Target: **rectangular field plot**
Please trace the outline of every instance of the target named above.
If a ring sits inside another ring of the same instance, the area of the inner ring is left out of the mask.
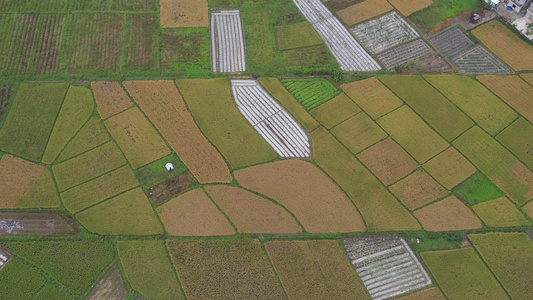
[[[376,71],[381,69],[378,63],[371,57],[342,24],[319,0],[292,0],[302,13],[315,29],[325,42],[338,62],[342,70],[347,71]]]
[[[58,212],[2,212],[0,215],[0,236],[19,235],[48,235],[69,234],[73,234],[77,233],[78,229],[74,220],[66,214]]]
[[[475,46],[474,42],[457,26],[451,29],[444,32],[430,39],[430,43],[433,44],[442,55],[449,59],[454,57]]]
[[[477,46],[455,57],[452,62],[460,73],[509,73],[510,71],[501,61],[486,50],[481,46]]]
[[[526,120],[522,118],[520,118],[500,133],[496,138],[500,142],[523,162],[527,166],[533,171],[533,125]]]
[[[159,68],[158,61],[158,50],[157,17],[152,14],[129,14],[124,16],[126,26],[128,29],[122,33],[126,37],[121,45],[124,52],[120,60],[122,69],[133,70],[150,70]],[[105,52],[101,54],[105,55]]]
[[[232,80],[231,83],[234,96],[238,108],[244,116],[249,122],[274,149],[280,157],[300,157],[302,158],[310,156],[310,144],[305,132],[301,128],[293,119],[255,80]]]
[[[389,4],[387,0],[373,0],[369,1],[355,0],[343,0],[348,6],[341,10],[337,11],[337,13],[341,20],[345,22],[349,26],[353,25],[366,20],[373,18],[377,16],[386,13],[394,8]],[[330,3],[333,1],[327,1],[329,5],[333,5]],[[356,2],[352,5],[349,5],[350,2]]]
[[[356,238],[341,240],[347,256],[356,272],[373,299],[386,299],[412,292],[432,284],[432,281],[417,258],[403,238],[395,237],[379,237],[375,238]]]
[[[378,18],[353,27],[351,29],[357,39],[368,49],[373,53],[378,53],[392,47],[416,38],[420,36],[418,34],[397,12],[393,12]]]
[[[208,12],[208,4],[207,0],[160,0],[160,23],[162,28],[191,27],[209,27]]]
[[[278,26],[276,28],[276,33],[278,44],[279,50],[285,50],[311,46],[318,45],[322,44],[323,42],[312,26],[307,22],[300,22],[300,23]]]
[[[231,73],[242,72],[246,71],[246,58],[244,37],[242,24],[239,10],[222,10],[218,11],[212,11],[211,18],[212,68],[213,72]]]
[[[421,39],[419,39],[408,43],[394,48],[381,53],[377,57],[385,66],[389,70],[393,69],[394,67],[402,65],[406,63],[411,60],[416,60],[430,55],[434,52],[425,41]]]

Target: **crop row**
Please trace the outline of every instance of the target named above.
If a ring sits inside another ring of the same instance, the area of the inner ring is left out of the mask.
[[[331,99],[339,93],[335,87],[330,82],[325,79],[319,78],[314,79],[296,79],[284,80],[283,83],[292,95],[303,105],[305,109],[310,110]]]
[[[212,64],[213,72],[242,72],[246,70],[246,58],[243,32],[240,13],[238,10],[225,10],[212,13],[211,22],[212,56]]]

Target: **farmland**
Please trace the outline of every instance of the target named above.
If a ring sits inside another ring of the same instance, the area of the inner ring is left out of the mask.
[[[533,170],[533,153],[531,150],[533,146],[533,125],[523,118],[518,119],[499,134],[496,138],[502,144],[508,149],[526,165],[531,170]]]
[[[452,189],[459,184],[475,173],[476,169],[471,163],[454,148],[451,147],[438,155],[423,165],[423,168],[443,186],[448,189]]]
[[[386,138],[387,134],[373,121],[364,113],[360,113],[347,120],[331,129],[331,133],[345,145],[352,153],[356,154],[370,146]]]
[[[229,73],[244,72],[246,69],[246,58],[244,36],[243,36],[241,16],[239,10],[222,10],[220,11],[212,12],[212,22],[211,27],[214,29],[211,31],[212,49],[212,68],[213,72],[222,72]]]
[[[96,101],[97,107],[98,112],[102,119],[106,119],[114,115],[119,113],[132,106],[132,103],[128,96],[119,84],[118,82],[100,81],[90,83]]]
[[[419,220],[425,230],[432,231],[448,231],[481,228],[482,226],[481,222],[472,211],[459,200],[454,195],[445,199],[415,211],[414,212],[415,217]]]
[[[335,97],[339,93],[331,83],[324,79],[291,79],[282,81],[282,82],[287,89],[297,100],[300,103],[308,110],[310,110]]]
[[[276,34],[278,42],[278,46],[280,50],[286,50],[305,47],[319,45],[323,43],[322,39],[320,37],[313,28],[308,22],[301,22],[292,24],[284,25],[276,27]]]
[[[30,266],[17,259],[12,259],[8,265],[1,270],[0,275],[0,280],[4,283],[0,287],[0,292],[4,297],[14,299],[28,298],[39,290],[45,284],[45,278],[38,272]]]
[[[397,196],[410,210],[413,210],[441,198],[445,197],[449,193],[431,177],[426,173],[422,171],[416,171],[389,188],[391,192]]]
[[[160,19],[161,27],[165,28],[186,27],[208,27],[209,23],[208,18],[208,5],[207,0],[164,0],[160,2]]]
[[[126,288],[118,267],[115,263],[106,273],[102,278],[93,288],[89,294],[86,299],[123,299],[127,298],[128,292]]]
[[[110,140],[110,136],[104,127],[100,122],[100,118],[93,115],[74,137],[72,138],[61,152],[58,158],[58,162],[62,162],[84,153],[88,151],[104,144]]]
[[[375,17],[392,10],[392,6],[387,1],[383,0],[376,1],[360,1],[360,3],[357,3],[338,11],[337,12],[341,20],[350,26],[361,22]]]
[[[310,114],[320,122],[324,126],[329,129],[336,126],[342,122],[347,120],[361,111],[361,109],[348,97],[343,93],[341,94],[311,110]]]
[[[367,79],[346,84],[341,85],[341,87],[349,97],[363,109],[371,118],[376,119],[384,115],[401,106],[403,103],[399,98],[388,89],[376,78]]]
[[[0,235],[6,236],[13,235],[29,235],[50,236],[57,235],[76,234],[78,231],[78,227],[72,217],[67,215],[64,213],[56,211],[36,212],[10,211],[0,213]]]
[[[496,227],[511,227],[524,225],[528,225],[529,222],[525,217],[515,206],[510,200],[505,197],[478,204],[471,207],[475,212],[487,226]]]

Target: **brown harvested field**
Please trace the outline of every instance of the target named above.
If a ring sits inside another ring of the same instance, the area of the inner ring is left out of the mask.
[[[368,115],[374,119],[376,119],[393,110],[401,106],[403,102],[376,78],[372,77],[367,79],[349,83],[341,85],[341,87],[349,97],[363,109]]]
[[[173,263],[175,267],[187,299],[283,299],[285,296],[267,257],[258,240],[240,239],[238,240],[213,240],[191,241],[167,241],[167,246]]]
[[[76,223],[71,216],[64,212],[50,211],[45,212],[0,212],[0,236],[17,235],[50,235],[75,234],[79,231]]]
[[[208,10],[208,4],[207,0],[160,0],[160,26],[163,28],[190,27],[209,27]]]
[[[240,233],[296,233],[303,232],[301,228],[289,213],[279,206],[262,197],[243,189],[229,186],[218,185],[216,186],[206,186],[205,189],[213,200],[234,224]]]
[[[117,264],[113,263],[113,265],[93,288],[84,300],[97,300],[101,299],[118,300],[122,300],[127,299],[128,295],[128,290],[127,290],[121,275],[119,268]]]
[[[361,217],[351,201],[337,185],[316,167],[310,163],[299,160],[284,160],[276,162],[260,165],[236,171],[234,175],[239,184],[246,188],[267,196],[285,207],[295,215],[307,232],[319,233],[364,231],[365,227]]]
[[[499,21],[495,20],[484,24],[472,30],[472,33],[496,55],[516,71],[533,70],[533,61],[531,58],[533,55],[533,48],[531,45],[524,41]],[[513,55],[509,55],[509,49],[512,49]]]
[[[531,201],[522,207],[523,211],[525,211],[529,217],[533,219],[533,201]]]
[[[110,133],[117,143],[131,165],[133,169],[139,168],[170,154],[171,151],[158,133],[138,108],[134,107],[125,111],[106,120],[105,124]]]
[[[6,154],[1,157],[0,164],[0,209],[28,208],[47,208],[60,206],[59,197],[57,193],[50,173],[46,168]]]
[[[520,77],[531,85],[533,85],[533,73],[523,73],[525,74],[521,74]]]
[[[414,171],[418,166],[416,161],[392,139],[387,139],[365,150],[357,155],[358,159],[374,173],[385,185],[389,185],[399,180]]]
[[[477,215],[478,215],[485,225],[492,227],[510,227],[531,225],[532,224],[518,209],[508,198],[504,197],[493,200],[477,204],[471,207]]]
[[[168,234],[172,236],[209,236],[232,235],[236,232],[225,217],[210,200],[202,189],[200,188],[188,192],[169,201],[157,208],[157,212]]]
[[[411,210],[416,209],[431,202],[444,197],[449,193],[424,171],[419,170],[398,182],[390,187],[390,191],[395,195]]]
[[[533,87],[516,75],[501,76],[495,75],[484,75],[475,77],[496,94],[499,97],[530,121],[533,122]]]
[[[321,241],[278,241],[265,243],[266,250],[285,290],[290,299],[369,299],[366,291],[353,272],[337,242],[329,240]]]
[[[447,189],[451,189],[468,178],[476,172],[476,168],[461,154],[452,146],[423,165],[423,168],[441,184]]]
[[[390,4],[392,4],[399,12],[405,16],[409,16],[413,13],[423,9],[429,6],[433,3],[433,0],[389,0]]]
[[[388,135],[371,119],[364,113],[360,113],[356,115],[335,127],[330,130],[332,134],[344,144],[352,153],[356,154],[370,146],[388,137]]]
[[[473,212],[464,204],[454,196],[450,196],[450,197],[420,209],[414,212],[415,217],[419,220],[422,225],[424,230],[433,231],[443,231],[464,230],[481,228],[482,224]]]
[[[387,0],[366,0],[366,1],[359,3],[353,5],[341,10],[337,11],[337,13],[341,20],[345,22],[349,26],[353,25],[372,18],[385,13],[393,9]]]
[[[315,108],[310,111],[311,115],[317,119],[322,125],[329,129],[333,127],[355,115],[362,110],[348,97],[343,93],[339,94],[339,95]]]
[[[210,183],[228,183],[232,182],[232,177],[226,164],[222,156],[205,137],[200,130],[189,112],[182,98],[176,88],[173,81],[165,80],[159,81],[127,81],[123,83],[127,90],[135,101],[163,136],[177,154],[201,184]]]
[[[431,287],[433,288],[426,289],[401,298],[397,298],[397,300],[443,300],[447,299],[445,298],[437,287]]]
[[[123,111],[132,106],[133,104],[126,93],[123,89],[118,82],[102,81],[92,82],[91,87],[93,91],[94,97],[96,101],[98,113],[99,113],[102,119],[106,119]]]

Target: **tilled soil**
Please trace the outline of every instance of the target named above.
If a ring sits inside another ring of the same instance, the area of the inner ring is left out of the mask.
[[[161,205],[166,201],[188,189],[191,185],[192,181],[190,176],[187,172],[177,176],[166,180],[155,185],[146,191],[147,195],[153,204],[157,205]]]

